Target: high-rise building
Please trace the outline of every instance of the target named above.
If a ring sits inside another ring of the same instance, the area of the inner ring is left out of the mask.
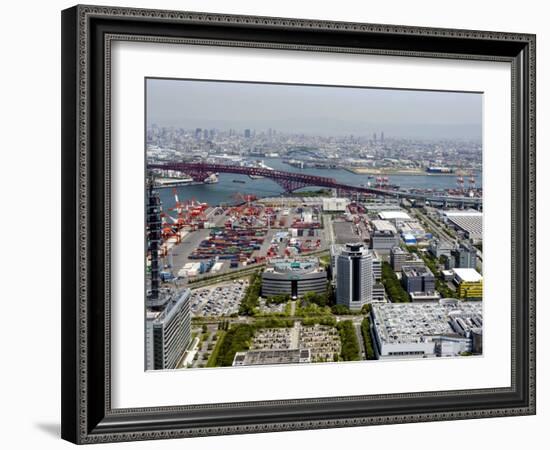
[[[251,137],[251,130],[249,129],[245,129],[244,132],[244,137],[247,138],[247,139]]]
[[[148,306],[146,320],[146,370],[176,369],[178,363],[189,345],[191,338],[190,290],[186,289],[179,292],[161,292],[159,298],[162,302],[158,301]]]
[[[382,131],[380,136],[380,140],[383,145],[384,142],[384,132]]]
[[[171,289],[160,288],[159,251],[161,236],[161,221],[160,212],[161,206],[159,196],[150,183],[149,187],[147,209],[147,232],[148,248],[151,258],[148,283],[149,287],[146,300],[146,370],[176,369],[178,362],[189,345],[191,334],[190,297],[190,290],[188,289],[178,292]]]
[[[373,286],[374,282],[373,271],[373,261],[372,253],[360,243],[347,243],[338,256],[336,263],[337,267],[336,296],[337,304],[345,305],[351,310],[360,310],[362,306],[372,301]]]
[[[200,128],[196,128],[195,131],[195,139],[200,140],[202,135],[202,129]]]

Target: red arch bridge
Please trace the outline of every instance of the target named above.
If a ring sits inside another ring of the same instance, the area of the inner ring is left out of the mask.
[[[147,164],[148,169],[157,169],[183,172],[196,181],[203,181],[213,173],[228,173],[257,176],[268,178],[280,185],[286,193],[309,186],[332,188],[345,193],[355,193],[355,192],[424,201],[446,205],[455,204],[480,208],[482,204],[482,199],[475,197],[445,196],[371,187],[351,185],[339,182],[333,178],[263,168],[221,164],[177,162],[158,164]]]

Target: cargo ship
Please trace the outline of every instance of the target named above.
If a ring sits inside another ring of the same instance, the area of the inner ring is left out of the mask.
[[[426,173],[435,174],[452,174],[454,173],[453,169],[446,167],[439,167],[431,166],[426,168]]]
[[[203,182],[192,180],[194,179],[190,177],[182,174],[177,175],[171,174],[165,174],[164,176],[156,177],[154,181],[154,184],[157,188],[174,187],[191,185],[208,184],[215,184],[219,182],[219,178],[217,173],[212,173]]]

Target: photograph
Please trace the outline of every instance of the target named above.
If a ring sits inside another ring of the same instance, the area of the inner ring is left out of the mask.
[[[144,183],[144,241],[134,245],[144,247],[144,283],[145,371],[228,367],[235,371],[244,366],[354,362],[366,364],[390,360],[461,358],[483,358],[483,92],[428,90],[393,87],[292,84],[233,80],[145,78]]]

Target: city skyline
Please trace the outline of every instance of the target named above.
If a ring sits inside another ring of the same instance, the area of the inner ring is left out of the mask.
[[[482,136],[482,93],[401,90],[360,87],[343,87],[188,80],[147,79],[146,108],[147,126],[187,128],[247,129],[266,130],[271,128],[284,133],[315,134],[322,136],[340,136],[345,135],[370,136],[374,133],[384,132],[387,137],[397,138],[452,139],[480,140]]]

